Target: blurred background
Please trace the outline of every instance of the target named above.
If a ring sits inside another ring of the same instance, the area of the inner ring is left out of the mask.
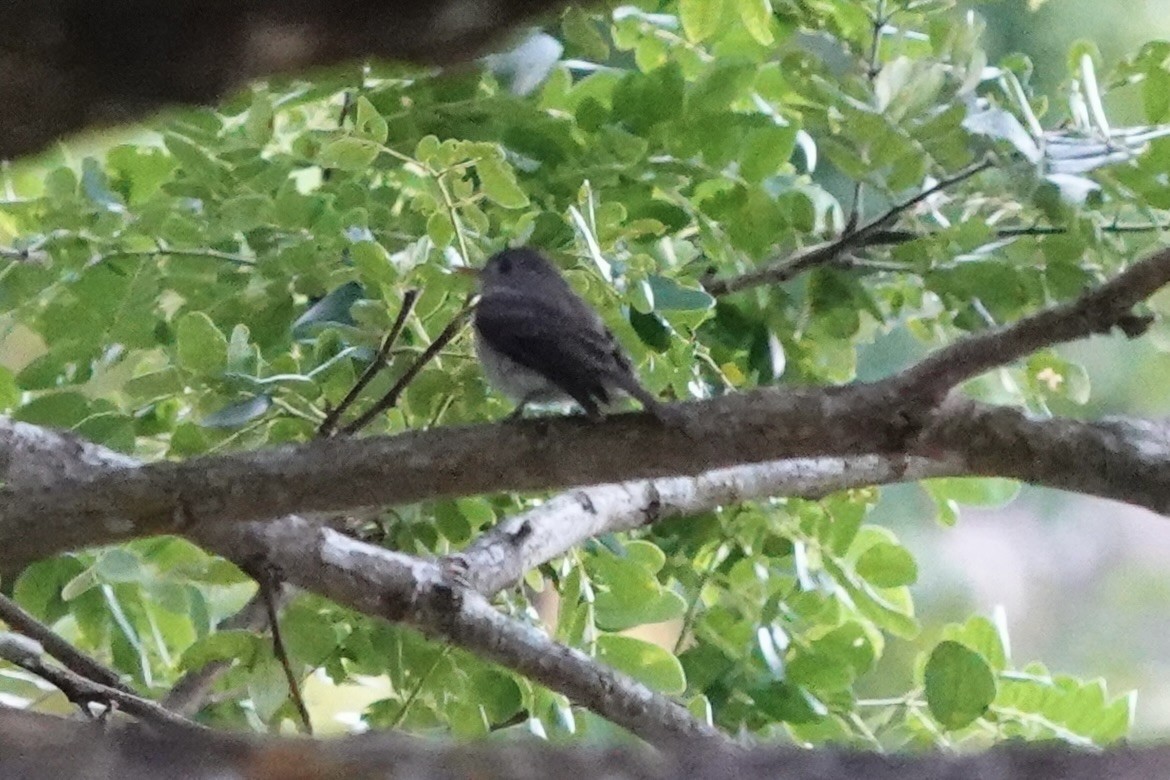
[[[1135,738],[1150,738],[1170,731],[1170,519],[1139,509],[1103,500],[1026,487],[1015,500],[1000,508],[963,508],[957,527],[947,528],[937,521],[934,502],[916,485],[886,488],[874,519],[894,529],[917,557],[920,574],[914,597],[928,631],[973,612],[1005,620],[1015,665],[1041,659],[1052,671],[1106,679],[1111,695],[1138,689]],[[1037,91],[1048,95],[1053,109],[1045,125],[1061,114],[1070,74],[1067,52],[1074,41],[1090,40],[1100,49],[1106,74],[1119,60],[1135,53],[1144,42],[1170,37],[1170,0],[1128,0],[1122,3],[1102,3],[1095,0],[1006,0],[966,4],[987,21],[986,45],[991,63],[1013,51],[1028,55],[1035,67],[1032,81]],[[1127,413],[1159,417],[1170,416],[1170,343],[1163,330],[1135,343],[1119,337],[1098,338],[1064,347],[1062,354],[1085,365],[1093,386],[1090,407],[1070,411],[1087,417]],[[862,374],[880,375],[903,363],[916,348],[909,336],[896,332],[875,341],[861,357]],[[1137,91],[1122,87],[1109,93],[1108,114],[1117,125],[1143,122]],[[888,664],[902,666],[914,649],[891,646]]]

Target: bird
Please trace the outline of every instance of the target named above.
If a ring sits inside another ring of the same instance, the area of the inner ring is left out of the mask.
[[[490,384],[519,404],[510,417],[520,417],[527,405],[576,402],[590,419],[601,419],[603,409],[625,394],[638,400],[646,410],[666,424],[679,425],[682,413],[660,401],[640,383],[624,350],[593,308],[575,292],[555,266],[537,250],[525,247],[505,249],[491,256],[477,275],[481,292],[473,320],[476,353]]]

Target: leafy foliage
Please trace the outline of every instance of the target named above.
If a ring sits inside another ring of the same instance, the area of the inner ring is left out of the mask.
[[[859,353],[877,335],[903,326],[927,347],[1072,297],[1141,249],[1144,232],[1119,228],[1160,218],[1169,146],[1156,131],[1104,127],[1091,51],[1071,56],[1076,98],[1066,111],[1029,92],[1030,63],[1018,56],[989,67],[978,20],[943,0],[900,2],[685,0],[590,13],[570,8],[549,30],[565,51],[529,95],[487,71],[434,75],[378,64],[260,86],[215,109],[185,110],[93,158],[13,170],[0,209],[4,354],[0,403],[19,420],[73,429],[83,437],[144,458],[175,458],[310,439],[372,358],[409,289],[422,291],[388,367],[360,396],[367,405],[453,320],[471,290],[449,272],[517,242],[544,247],[605,316],[656,393],[683,398],[760,384],[823,385],[855,379]],[[529,591],[505,595],[502,608],[687,704],[726,730],[887,748],[1026,737],[1105,745],[1128,733],[1131,699],[1109,699],[1102,685],[1012,663],[1003,630],[976,616],[927,643],[914,614],[915,557],[889,530],[866,521],[878,491],[861,489],[815,501],[777,499],[664,523],[635,538],[594,543],[528,576]],[[212,629],[251,592],[242,573],[178,539],[157,539],[35,563],[14,582],[16,599],[157,696],[183,671],[217,659],[233,663],[204,721],[266,729],[294,716],[280,671],[261,636]],[[306,595],[282,619],[293,662],[338,684],[377,677],[385,693],[361,714],[367,725],[470,736],[513,727],[552,737],[609,732],[559,695],[475,658]],[[487,389],[463,337],[429,363],[372,433],[498,418],[508,407]],[[904,212],[897,236],[784,283],[715,298],[703,287],[865,223],[990,155],[996,166]],[[409,553],[445,554],[532,499],[500,496],[397,507],[358,532]],[[1086,403],[1090,381],[1082,368],[1048,352],[969,386],[973,395],[1043,411]],[[1152,43],[1103,83],[1140,79],[1149,122],[1162,121],[1170,104],[1165,45]],[[1005,503],[1016,487],[998,480],[935,480],[925,487],[946,523],[957,521],[959,504]],[[914,641],[920,654],[912,689],[895,698],[866,698],[890,641]],[[650,641],[628,629],[675,620],[677,644]],[[0,687],[25,695],[27,683],[0,677]],[[886,370],[909,358],[883,357]]]

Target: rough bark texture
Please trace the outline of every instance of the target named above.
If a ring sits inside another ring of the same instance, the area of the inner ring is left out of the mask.
[[[654,780],[702,778],[706,780],[848,780],[855,777],[870,780],[1146,780],[1164,777],[1170,764],[1170,748],[1125,749],[1095,754],[1080,753],[1063,746],[1000,747],[978,755],[897,756],[837,751],[802,751],[777,746],[724,754],[686,744],[656,755],[637,749],[565,748],[538,742],[451,745],[382,734],[318,742],[287,739],[250,740],[222,735],[154,734],[133,728],[110,734],[98,726],[0,708],[0,776],[25,780],[154,780],[162,777],[183,780],[223,780],[230,777],[252,780],[420,780],[475,777],[479,780],[543,780],[554,777]]]

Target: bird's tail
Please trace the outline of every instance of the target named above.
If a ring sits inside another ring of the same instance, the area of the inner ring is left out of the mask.
[[[665,425],[673,427],[685,427],[686,415],[682,408],[664,403],[639,383],[636,378],[630,376],[622,382],[621,389],[631,396],[638,400],[646,411],[652,414]]]

